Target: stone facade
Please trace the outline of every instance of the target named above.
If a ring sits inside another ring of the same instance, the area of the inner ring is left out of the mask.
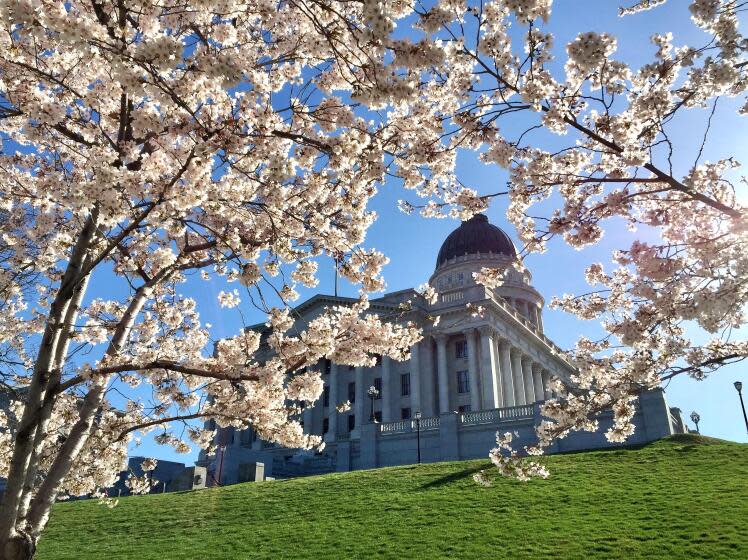
[[[531,285],[532,274],[511,269],[504,284],[494,290],[475,283],[472,274],[484,267],[506,267],[518,257],[507,235],[479,215],[458,227],[445,241],[429,283],[438,291],[438,301],[430,306],[408,289],[371,300],[371,312],[393,315],[404,301],[418,302],[406,318],[423,327],[424,339],[412,347],[410,361],[398,363],[384,356],[374,368],[352,367],[326,362],[320,364],[326,393],[302,418],[306,430],[323,435],[327,445],[321,454],[279,448],[259,441],[249,429],[238,433],[228,430],[220,431],[220,450],[214,459],[201,456],[198,464],[208,467],[208,478],[216,478],[220,463],[220,484],[245,481],[246,464],[264,462],[266,474],[283,477],[415,463],[420,448],[421,461],[428,462],[486,457],[498,431],[517,431],[520,445],[532,442],[540,420],[539,403],[552,396],[549,382],[554,376],[566,381],[573,370],[558,347],[544,334],[542,316],[544,299]],[[629,443],[645,443],[684,429],[680,415],[668,407],[662,390],[643,394],[635,420],[638,429]],[[602,434],[610,423],[610,416],[602,415],[598,433],[576,433],[558,442],[550,452],[578,450],[610,446]],[[352,303],[353,299],[318,294],[295,309],[302,322],[309,321],[328,306]],[[469,303],[485,308],[482,316],[473,316],[465,306]],[[349,399],[353,408],[347,413],[337,413],[336,406]],[[371,400],[366,393],[374,385],[380,396]]]

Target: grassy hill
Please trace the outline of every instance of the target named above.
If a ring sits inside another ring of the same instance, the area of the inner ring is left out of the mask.
[[[57,504],[39,548],[39,560],[85,559],[326,559],[385,558],[389,559],[580,558],[748,558],[748,446],[693,436],[676,436],[639,449],[625,449],[554,456],[544,459],[552,471],[550,479],[523,483],[499,478],[490,489],[476,485],[470,476],[487,465],[487,460],[398,467],[299,479],[248,484],[184,493],[124,498],[112,511],[93,501]]]

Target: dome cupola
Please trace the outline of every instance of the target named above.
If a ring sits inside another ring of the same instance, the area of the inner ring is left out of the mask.
[[[487,217],[483,214],[477,214],[465,221],[446,238],[439,251],[436,264],[437,270],[445,263],[457,257],[473,254],[488,254],[501,255],[515,259],[517,255],[514,245],[506,233],[494,225],[490,224]]]

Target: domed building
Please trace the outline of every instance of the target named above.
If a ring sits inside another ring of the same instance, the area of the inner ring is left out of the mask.
[[[407,318],[423,328],[424,339],[412,348],[409,362],[396,362],[385,356],[373,367],[350,367],[327,362],[319,364],[324,380],[324,396],[302,415],[305,430],[323,436],[327,445],[322,453],[301,452],[277,447],[259,440],[250,429],[235,433],[230,429],[218,430],[219,452],[209,460],[203,455],[198,463],[208,467],[208,479],[224,484],[256,479],[260,462],[266,475],[288,477],[402,464],[487,457],[498,431],[519,433],[518,445],[535,442],[535,428],[541,421],[539,403],[552,396],[551,378],[566,380],[574,370],[558,347],[543,333],[543,298],[533,286],[531,273],[509,268],[504,284],[493,290],[476,283],[472,274],[483,268],[506,268],[519,258],[515,246],[507,234],[479,213],[456,228],[442,244],[429,283],[438,292],[438,300],[430,306],[411,289],[393,292],[371,301],[371,311],[386,315],[397,314],[400,304],[410,301],[413,306]],[[638,429],[628,444],[654,440],[685,429],[678,409],[669,409],[662,390],[642,394],[635,421]],[[575,433],[556,443],[551,452],[577,450],[610,446],[603,434],[611,422],[611,415],[602,414],[597,433]],[[295,308],[302,324],[332,305],[349,304],[353,299],[319,294]],[[336,407],[347,400],[353,404],[350,411],[338,414]],[[467,304],[484,308],[482,314],[474,315]]]

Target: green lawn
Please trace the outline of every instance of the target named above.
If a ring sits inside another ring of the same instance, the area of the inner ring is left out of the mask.
[[[692,436],[679,436],[641,448],[553,456],[544,459],[552,471],[550,479],[522,483],[500,478],[490,489],[475,485],[470,475],[488,465],[486,460],[388,468],[284,481],[254,483],[184,493],[125,498],[112,511],[94,501],[58,504],[40,544],[39,560],[70,559],[280,559],[427,558],[475,559],[502,558],[663,558],[748,558],[748,446]]]

